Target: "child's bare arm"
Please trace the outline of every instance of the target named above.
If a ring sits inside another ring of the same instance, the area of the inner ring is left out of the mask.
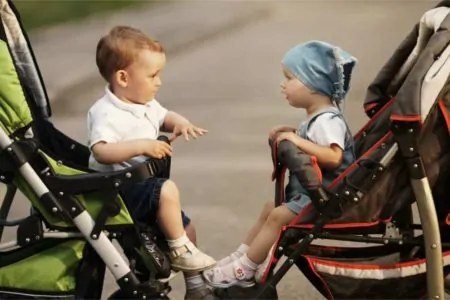
[[[135,140],[120,142],[109,143],[103,142],[96,143],[91,149],[95,159],[100,163],[105,164],[114,164],[123,162],[133,157],[142,155],[157,158],[161,158],[167,155],[172,156],[172,147],[168,144],[159,140],[139,139],[140,140]]]
[[[196,139],[197,135],[202,135],[208,131],[198,127],[194,125],[187,119],[179,114],[172,111],[168,111],[165,117],[162,129],[165,132],[172,132],[173,134],[170,140],[172,141],[179,136],[183,135],[186,141],[189,140],[188,135],[190,135]]]
[[[177,113],[172,111],[168,111],[164,119],[164,121],[163,125],[161,129],[163,132],[173,132],[174,129],[177,124],[184,124],[182,123],[188,124],[190,123],[188,119]]]
[[[321,146],[300,137],[296,134],[292,132],[286,132],[281,134],[277,140],[277,142],[284,140],[289,140],[295,144],[298,148],[308,155],[315,156],[319,165],[326,168],[334,168],[338,167],[341,163],[343,158],[343,152],[341,148],[337,145],[333,144],[329,147]]]
[[[329,147],[318,145],[308,140],[299,137],[299,140],[295,143],[298,148],[307,154],[316,157],[319,165],[326,168],[335,168],[339,167],[342,162],[343,156],[343,152],[341,148],[337,145],[333,144]]]

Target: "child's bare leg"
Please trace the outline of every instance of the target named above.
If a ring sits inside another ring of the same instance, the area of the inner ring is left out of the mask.
[[[171,250],[172,266],[173,269],[187,272],[188,271],[200,271],[214,266],[216,262],[213,258],[203,253],[195,247],[195,245],[189,240],[183,227],[183,224],[181,216],[181,208],[178,189],[172,181],[168,180],[163,185],[161,189],[159,207],[157,215],[159,225],[167,240]]]
[[[263,263],[267,255],[278,236],[281,227],[290,223],[296,216],[292,211],[283,205],[272,210],[263,226],[251,243],[247,254],[245,254],[238,260],[221,267],[215,267],[214,269],[206,271],[203,274],[207,282],[214,287],[224,288],[236,284],[246,287],[252,284],[249,280],[253,277],[259,264]]]
[[[250,230],[247,235],[247,236],[244,241],[244,244],[249,245],[250,245],[261,229],[270,214],[275,207],[274,202],[270,201],[265,204],[257,221]]]
[[[269,200],[264,206],[256,223],[252,226],[243,242],[238,248],[237,250],[221,260],[217,264],[217,266],[223,266],[233,261],[238,259],[247,252],[250,244],[256,236],[263,225],[267,219],[270,213],[274,208],[274,202]]]
[[[180,215],[181,209],[179,198],[179,192],[177,187],[172,181],[168,180],[163,185],[161,189],[159,208],[157,213],[158,223],[165,236],[167,240],[175,240],[181,238],[185,233]]]
[[[190,241],[196,245],[197,245],[197,241],[196,230],[192,223],[189,223],[185,228],[186,234]]]
[[[258,265],[262,263],[265,259],[270,249],[277,239],[281,228],[289,223],[297,216],[283,204],[273,210],[269,216],[261,229],[259,233],[254,239],[250,245],[247,256],[254,264]]]

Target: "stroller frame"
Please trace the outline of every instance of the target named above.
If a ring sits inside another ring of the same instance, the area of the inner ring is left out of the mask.
[[[438,220],[431,190],[423,165],[420,154],[415,150],[417,146],[414,142],[418,131],[416,122],[392,121],[392,129],[397,141],[387,152],[380,162],[381,166],[386,167],[399,151],[407,163],[411,182],[417,202],[422,225],[426,252],[427,280],[429,299],[444,299],[444,292],[442,255],[440,231]],[[349,194],[342,189],[331,202],[321,186],[317,191],[312,193],[312,201],[316,203],[324,203],[322,212],[311,230],[303,232],[301,228],[290,228],[282,232],[278,246],[274,255],[279,260],[284,249],[283,245],[289,245],[289,241],[301,236],[302,240],[296,245],[294,249],[277,271],[273,272],[275,265],[270,266],[268,272],[273,274],[256,293],[255,299],[266,299],[268,294],[273,293],[278,283],[295,263],[301,254],[305,253],[314,239],[324,237],[337,240],[383,244],[395,243],[401,245],[408,243],[419,246],[423,241],[409,239],[364,237],[334,234],[321,235],[321,231],[326,223],[339,208],[339,204],[346,199]],[[279,147],[291,147],[292,150],[295,146],[289,141],[283,141]],[[346,194],[341,196],[339,193]]]

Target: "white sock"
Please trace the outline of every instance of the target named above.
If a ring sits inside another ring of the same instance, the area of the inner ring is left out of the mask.
[[[244,254],[239,260],[239,261],[244,268],[249,271],[253,271],[254,272],[258,266],[259,265],[248,258],[247,254]]]
[[[173,240],[167,240],[168,244],[168,246],[172,249],[180,248],[181,247],[185,245],[190,241],[185,232],[180,238]]]
[[[237,252],[238,252],[243,255],[243,254],[247,253],[247,252],[249,248],[249,246],[243,243],[238,247]]]
[[[189,291],[204,287],[206,286],[205,282],[202,276],[200,275],[196,275],[194,276],[185,278],[185,281],[186,291]]]
[[[249,246],[242,243],[235,252],[224,258],[217,263],[218,266],[223,266],[228,264],[238,259],[248,251],[249,247]]]

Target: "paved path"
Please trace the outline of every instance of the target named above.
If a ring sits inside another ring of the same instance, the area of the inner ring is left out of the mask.
[[[93,16],[80,22],[64,24],[31,34],[33,48],[39,58],[40,69],[46,80],[46,85],[51,101],[65,100],[68,94],[73,95],[74,91],[86,89],[86,85],[98,83],[96,79],[95,50],[99,37],[109,31],[112,26],[119,25],[135,26],[147,32],[153,37],[164,42],[165,49],[172,54],[180,51],[184,52],[197,45],[218,35],[223,34],[255,20],[266,18],[270,12],[269,2],[258,1],[254,2],[234,2],[209,0],[211,1],[183,1],[156,2],[149,4],[142,4],[137,7],[109,14],[105,17],[100,18]]]
[[[322,39],[338,44],[360,59],[355,72],[346,112],[353,130],[359,128],[366,120],[361,107],[367,85],[424,12],[437,1],[278,1],[270,3],[271,11],[269,17],[255,22],[248,26],[168,57],[168,65],[163,78],[163,86],[158,98],[164,105],[181,113],[210,131],[207,136],[197,141],[186,143],[180,140],[175,143],[172,174],[181,191],[183,205],[196,224],[200,247],[220,259],[235,249],[258,214],[263,202],[273,198],[273,186],[270,180],[271,163],[266,139],[268,130],[273,126],[282,123],[296,125],[304,115],[299,111],[290,108],[280,94],[279,84],[282,79],[279,63],[284,52],[294,44],[311,39]],[[103,84],[96,83],[81,89],[75,94],[67,95],[65,100],[54,103],[54,122],[64,132],[80,141],[86,141],[85,116],[87,109],[103,93]],[[279,285],[280,299],[323,299],[297,270],[293,268]],[[181,299],[184,292],[181,276],[174,281],[173,299]],[[25,214],[28,207],[19,200],[14,208],[15,214]],[[114,283],[108,280],[106,294],[113,290]],[[38,59],[44,61],[50,58],[44,53],[40,53]]]

